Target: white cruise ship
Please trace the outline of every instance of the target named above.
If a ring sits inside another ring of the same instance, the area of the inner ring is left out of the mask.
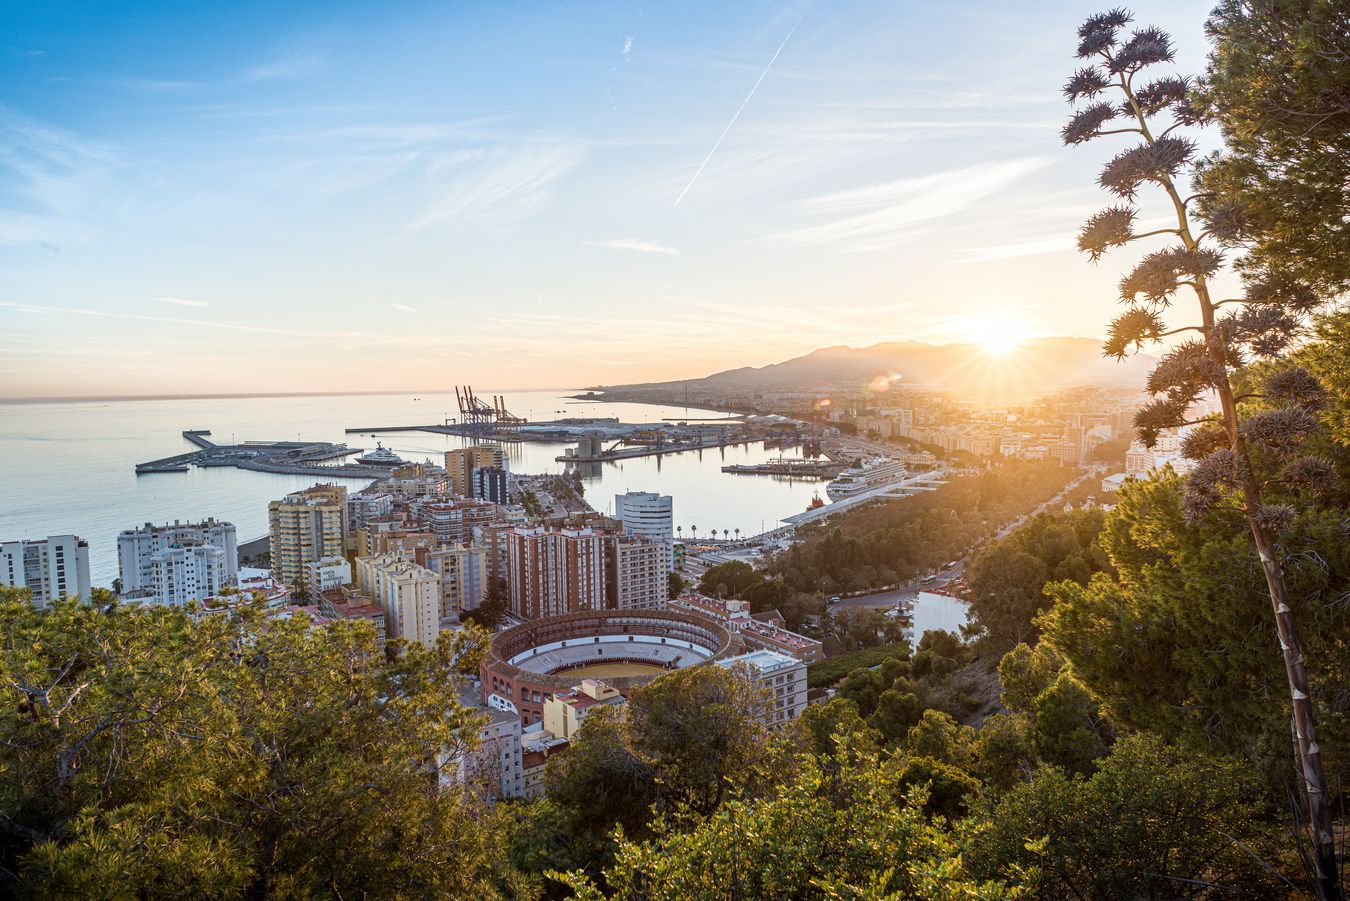
[[[383,447],[381,443],[377,442],[377,449],[357,458],[356,462],[364,465],[393,468],[403,465],[407,462],[390,450]]]
[[[903,462],[884,457],[878,457],[855,465],[846,470],[826,486],[826,494],[832,500],[838,501],[899,480],[906,474],[906,468]]]

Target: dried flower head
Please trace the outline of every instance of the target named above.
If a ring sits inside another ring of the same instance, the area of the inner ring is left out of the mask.
[[[1190,86],[1189,79],[1173,75],[1157,79],[1138,89],[1135,93],[1136,100],[1145,115],[1151,115],[1178,104],[1186,103]]]
[[[1108,328],[1108,336],[1103,346],[1103,355],[1122,360],[1132,350],[1140,350],[1146,344],[1156,343],[1164,330],[1164,324],[1161,318],[1156,312],[1136,307],[1125,311],[1114,319]]]
[[[1101,186],[1126,199],[1133,199],[1140,185],[1146,181],[1160,183],[1176,174],[1191,158],[1195,150],[1195,143],[1187,139],[1168,136],[1157,139],[1152,145],[1142,144],[1120,153],[1105,165],[1099,177]]]
[[[1248,224],[1248,219],[1244,205],[1231,201],[1220,201],[1202,206],[1202,213],[1206,222],[1208,235],[1223,244],[1230,245],[1240,242],[1244,238]]]
[[[1185,400],[1189,406],[1205,390],[1218,386],[1227,376],[1227,369],[1212,357],[1204,343],[1198,340],[1189,340],[1179,345],[1164,356],[1150,373],[1147,382],[1147,390],[1154,395],[1165,394],[1176,401]]]
[[[1077,70],[1064,87],[1064,94],[1069,101],[1074,102],[1080,99],[1086,99],[1094,97],[1110,85],[1109,79],[1096,66],[1089,66]]]
[[[1112,247],[1123,246],[1133,238],[1133,223],[1137,214],[1133,208],[1126,206],[1111,206],[1093,215],[1085,224],[1080,231],[1077,244],[1080,250],[1089,254],[1093,262],[1097,262],[1106,250]]]
[[[1061,131],[1062,140],[1067,145],[1077,145],[1100,135],[1102,126],[1117,115],[1116,108],[1109,102],[1096,102],[1076,112]]]
[[[1084,21],[1080,26],[1077,33],[1080,38],[1099,31],[1114,31],[1128,24],[1133,18],[1129,12],[1122,8],[1116,8],[1107,12],[1093,15]]]
[[[1306,285],[1280,273],[1266,272],[1245,277],[1245,298],[1251,306],[1279,306],[1298,313],[1312,312],[1321,302],[1313,289]]]
[[[1320,495],[1333,489],[1338,481],[1335,467],[1326,460],[1313,456],[1302,456],[1286,464],[1281,474],[1281,480],[1289,487],[1305,491],[1314,495]]]
[[[1257,508],[1254,517],[1259,526],[1266,532],[1278,535],[1288,532],[1293,526],[1296,512],[1292,506],[1287,504],[1264,504]]]
[[[1283,352],[1298,334],[1302,327],[1300,319],[1284,309],[1272,306],[1253,306],[1245,309],[1236,316],[1239,340],[1246,344],[1256,356],[1268,358],[1276,356]]]
[[[1229,446],[1229,435],[1220,422],[1207,422],[1189,430],[1181,440],[1180,454],[1187,459],[1197,461],[1218,450]]]
[[[1263,383],[1263,392],[1266,398],[1275,403],[1300,405],[1308,409],[1320,409],[1325,405],[1327,398],[1326,391],[1317,378],[1301,366],[1276,371],[1267,375]]]
[[[1189,405],[1189,401],[1181,401],[1168,397],[1162,397],[1147,402],[1136,411],[1134,418],[1135,432],[1145,447],[1150,448],[1156,446],[1158,438],[1164,430],[1174,428],[1183,424],[1186,409]]]
[[[1166,33],[1155,27],[1148,27],[1135,32],[1131,38],[1113,54],[1110,63],[1110,68],[1113,73],[1133,72],[1149,65],[1173,61],[1174,55],[1170,37]]]
[[[1288,456],[1298,449],[1317,428],[1317,420],[1304,408],[1297,406],[1287,406],[1262,411],[1250,416],[1241,423],[1240,430],[1243,436],[1249,443],[1263,447],[1282,456]]]

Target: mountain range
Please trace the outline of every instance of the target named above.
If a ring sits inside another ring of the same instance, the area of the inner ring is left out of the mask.
[[[800,391],[887,385],[931,388],[971,400],[1004,401],[1044,394],[1072,387],[1141,388],[1154,359],[1141,355],[1119,362],[1102,356],[1100,340],[1076,337],[1044,337],[1024,340],[1006,353],[995,354],[978,344],[930,344],[916,341],[884,342],[861,348],[838,346],[819,349],[805,355],[774,364],[725,370],[702,378],[635,385],[610,386],[604,390],[616,394],[666,393],[692,389],[735,391]]]

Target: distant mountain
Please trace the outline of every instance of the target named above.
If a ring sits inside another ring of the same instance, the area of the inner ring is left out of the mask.
[[[1074,337],[1027,338],[1006,354],[994,355],[978,344],[935,345],[914,341],[880,343],[865,348],[827,347],[781,363],[728,370],[699,379],[612,387],[616,393],[639,393],[696,388],[730,390],[785,391],[856,387],[888,380],[891,384],[932,388],[975,400],[1009,400],[1073,387],[1140,388],[1154,359],[1141,356],[1120,363],[1102,356],[1100,340]]]

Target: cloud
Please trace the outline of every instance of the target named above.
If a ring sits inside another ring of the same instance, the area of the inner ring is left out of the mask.
[[[390,307],[401,312],[412,313],[417,313],[421,311],[409,306],[401,303],[391,302]]]
[[[1030,157],[1021,159],[981,164],[832,193],[804,202],[803,207],[809,211],[831,217],[827,222],[781,233],[774,238],[781,242],[823,245],[842,244],[849,250],[874,250],[890,247],[921,234],[924,225],[965,211],[1051,163],[1050,157]]]
[[[628,60],[630,52],[633,46],[633,40],[632,36],[625,36],[622,48],[622,54],[626,62]]]
[[[585,246],[599,247],[603,248],[669,255],[674,256],[679,254],[679,250],[675,247],[648,240],[629,238],[631,239],[613,239],[586,241],[580,242]]]
[[[428,174],[434,178],[447,170],[439,189],[433,185],[429,190],[435,197],[407,227],[413,231],[453,221],[474,220],[482,223],[505,225],[530,218],[549,204],[555,183],[576,169],[585,157],[581,146],[574,142],[533,140],[513,148],[495,148],[469,159],[463,154],[453,154],[445,166],[432,166]]]
[[[46,56],[46,51],[38,49],[28,48],[23,48],[12,46],[5,47],[5,55],[12,58],[36,58]]]
[[[211,306],[209,302],[200,300],[170,297],[160,297],[154,299],[159,303],[198,308]]]

